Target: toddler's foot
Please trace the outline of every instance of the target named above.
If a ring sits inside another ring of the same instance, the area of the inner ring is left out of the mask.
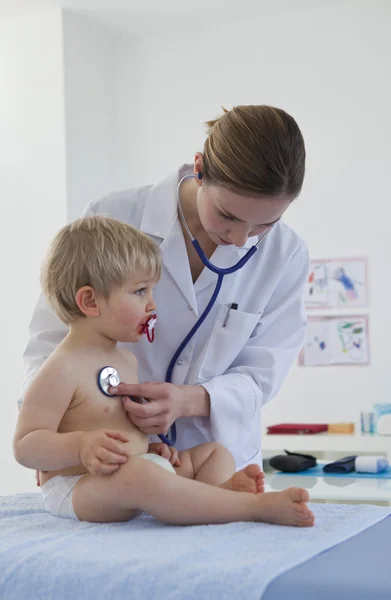
[[[265,475],[257,464],[251,464],[240,471],[236,472],[231,478],[220,486],[225,489],[236,491],[255,493],[260,493],[264,492],[264,479]]]
[[[254,503],[258,503],[258,507],[255,511],[257,521],[281,525],[303,527],[309,527],[314,525],[314,516],[306,504],[310,498],[307,490],[300,488],[289,488],[283,491],[266,493],[254,499]]]

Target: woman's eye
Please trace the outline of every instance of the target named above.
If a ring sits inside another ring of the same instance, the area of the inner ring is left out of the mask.
[[[235,217],[228,215],[220,211],[219,212],[219,216],[223,219],[231,221],[234,221],[235,219]]]
[[[135,291],[134,293],[137,295],[141,296],[145,295],[146,291],[146,288],[142,288],[140,289]]]

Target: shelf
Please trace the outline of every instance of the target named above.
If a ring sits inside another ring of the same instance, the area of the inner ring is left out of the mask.
[[[346,478],[310,476],[301,476],[300,473],[282,476],[277,473],[266,473],[265,484],[265,491],[278,491],[292,487],[301,487],[307,489],[312,500],[360,502],[381,503],[391,504],[391,479],[350,478]]]
[[[264,433],[262,439],[262,451],[279,451],[285,449],[292,451],[333,452],[342,452],[365,453],[365,452],[385,454],[391,458],[391,436],[365,435],[346,434],[342,435],[325,433],[300,435],[268,435]]]

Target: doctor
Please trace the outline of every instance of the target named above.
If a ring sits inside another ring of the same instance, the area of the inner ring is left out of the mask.
[[[181,450],[208,441],[219,441],[232,452],[238,468],[253,461],[261,464],[261,407],[276,395],[304,341],[306,321],[303,305],[303,296],[308,270],[308,253],[305,243],[280,219],[301,190],[305,169],[305,147],[301,133],[294,119],[282,110],[266,106],[238,106],[207,124],[209,128],[203,153],[197,153],[193,165],[186,165],[156,185],[113,193],[89,204],[85,214],[102,214],[124,221],[146,233],[160,246],[163,260],[162,276],[155,289],[157,320],[154,344],[149,344],[146,337],[129,349],[138,357],[140,384],[119,384],[118,394],[142,396],[152,401],[147,404],[138,404],[126,399],[124,405],[129,417],[136,425],[149,434],[166,433],[175,420],[177,428],[177,449]],[[52,312],[42,296],[32,316],[29,341],[24,354],[26,371],[25,390],[41,365],[66,334],[68,329]],[[242,269],[225,277],[216,303],[200,329],[176,361],[171,383],[164,383],[166,370],[171,358],[208,303],[216,283],[217,275],[204,267],[193,246],[178,212],[177,201],[180,203],[187,226],[211,262],[220,267],[228,267],[234,264],[268,231],[258,250]],[[177,184],[183,176],[192,173],[203,176],[184,180],[177,195]]]

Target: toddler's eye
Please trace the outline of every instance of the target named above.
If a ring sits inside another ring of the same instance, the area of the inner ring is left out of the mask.
[[[146,292],[146,288],[142,288],[138,290],[137,290],[134,292],[135,294],[140,296],[144,296]]]

